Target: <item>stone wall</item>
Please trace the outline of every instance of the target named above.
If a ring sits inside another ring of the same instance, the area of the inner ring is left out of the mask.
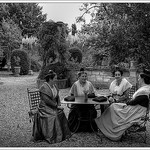
[[[96,89],[108,89],[110,85],[110,84],[114,79],[114,77],[112,77],[112,73],[109,71],[104,71],[99,69],[95,69],[94,67],[94,69],[90,68],[91,69],[86,69],[86,71],[88,75],[88,80],[91,81]],[[137,75],[136,70],[135,68],[131,68],[129,72],[126,72],[123,74],[126,79],[133,85],[137,87],[138,87],[138,83],[137,81],[138,73]],[[79,71],[70,71],[69,74],[69,82],[71,83],[67,84],[71,86],[76,80],[77,82],[77,75]],[[43,82],[43,80],[37,80],[38,89],[41,86]],[[63,84],[65,83],[60,83]],[[66,87],[68,87],[67,85]]]
[[[110,83],[114,80],[114,77],[112,77],[112,73],[110,72],[105,71],[96,69],[89,69],[91,70],[86,70],[86,71],[88,75],[88,80],[92,82],[95,87],[95,88],[100,89],[105,89],[109,88]],[[130,69],[130,72],[128,72],[124,73],[124,76],[132,85],[137,86],[137,76],[136,69],[132,68],[134,69]],[[72,85],[77,79],[77,75],[78,71],[72,71],[70,76],[71,82],[70,80],[71,84]]]

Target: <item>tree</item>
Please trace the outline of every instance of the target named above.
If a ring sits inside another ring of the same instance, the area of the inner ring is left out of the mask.
[[[39,41],[44,51],[43,54],[43,66],[45,66],[51,63],[53,63],[57,61],[64,62],[65,60],[65,54],[67,46],[66,43],[67,30],[66,26],[67,25],[62,22],[55,22],[51,21],[50,23],[49,21],[44,23],[43,23],[38,34]]]
[[[49,22],[44,22],[40,29],[39,33],[38,34],[39,43],[40,43],[43,50],[43,54],[42,52],[43,58],[43,65],[40,72],[38,77],[39,79],[43,79],[45,75],[46,74],[47,74],[50,69],[54,70],[55,71],[57,75],[57,79],[62,79],[67,78],[67,71],[68,71],[66,66],[68,57],[66,57],[67,53],[67,49],[66,38],[68,33],[67,28],[67,24],[61,22],[47,21]]]
[[[77,29],[76,24],[72,24],[72,34],[74,37],[77,32]]]
[[[83,29],[82,27],[82,32],[90,34],[95,34],[95,41],[92,42],[94,43],[88,43],[96,50],[94,51],[101,53],[103,50],[104,54],[106,52],[110,55],[111,59],[111,65],[112,63],[116,64],[122,61],[128,61],[131,59],[135,59],[139,62],[142,62],[146,64],[150,67],[149,60],[149,40],[150,32],[149,28],[150,28],[149,24],[150,20],[150,4],[148,3],[84,3],[82,9],[80,10],[84,10],[84,11],[83,15],[79,17],[78,21],[82,20],[82,16],[87,13],[91,14],[91,22],[88,24],[84,24]]]
[[[0,10],[2,14],[1,16],[0,14],[0,18],[2,18],[7,19],[5,18],[11,19],[17,24],[22,31],[22,35],[24,35],[26,34],[30,36],[36,34],[38,30],[42,23],[46,21],[46,14],[42,14],[42,7],[38,6],[38,4],[36,3],[1,3],[0,6],[1,9]]]
[[[22,38],[21,33],[21,31],[19,27],[17,27],[19,26],[15,24],[13,20],[5,19],[7,20],[3,19],[2,24],[2,32],[0,32],[1,46],[8,46],[8,49],[6,53],[7,53],[7,58],[8,56],[7,60],[9,63],[11,53],[13,49],[18,49],[20,46]]]

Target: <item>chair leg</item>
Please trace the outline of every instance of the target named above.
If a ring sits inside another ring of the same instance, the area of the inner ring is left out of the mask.
[[[144,135],[145,134],[144,142],[146,145],[146,142],[147,136],[145,131]]]
[[[144,137],[140,136],[143,138],[144,143],[146,143],[147,135],[146,134],[146,130],[144,133]]]
[[[127,131],[125,131],[122,136],[120,140],[121,143],[123,140],[127,135],[128,134]]]

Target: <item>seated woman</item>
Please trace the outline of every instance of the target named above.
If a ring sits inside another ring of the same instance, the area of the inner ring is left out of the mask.
[[[40,93],[41,101],[39,104],[38,112],[37,113],[34,118],[33,131],[33,140],[36,141],[40,140],[44,140],[51,144],[60,142],[70,137],[71,133],[68,127],[68,122],[62,108],[60,106],[59,91],[57,87],[54,83],[54,82],[56,75],[51,69],[48,74],[47,74],[45,78],[46,80],[39,90],[40,90]]]
[[[113,73],[114,77],[115,75],[115,80],[110,84],[110,88],[109,89],[111,94],[112,95],[108,98],[112,100],[110,101],[117,102],[126,102],[127,99],[128,101],[128,95],[129,91],[132,86],[132,84],[127,81],[123,76],[123,71],[121,69],[117,68],[116,69]]]
[[[123,76],[123,71],[117,67],[114,71],[113,74],[114,77],[115,75],[115,80],[111,82],[113,83],[110,84],[109,91],[110,89],[110,94],[109,99],[110,103],[116,102],[120,102],[121,104],[121,102],[125,103],[128,99],[129,92],[130,88],[131,90],[132,84],[127,81]],[[102,105],[101,108],[101,112],[103,113],[105,109],[106,109],[104,105]]]
[[[139,79],[138,79],[140,87],[133,95],[133,99],[126,103],[114,103],[109,106],[103,113],[100,117],[96,118],[95,121],[98,127],[105,136],[110,139],[114,141],[120,140],[125,130],[135,123],[138,123],[140,120],[140,118],[145,116],[147,108],[149,104],[150,85],[150,71],[146,70],[144,70],[144,72],[139,75]]]
[[[97,117],[97,111],[95,109],[94,105],[90,104],[72,104],[71,107],[68,118],[69,126],[69,127],[72,132],[75,132],[75,129],[78,124],[78,114],[79,114],[84,118],[89,118],[91,116],[93,119]],[[78,73],[78,79],[72,86],[70,90],[70,95],[77,96],[84,96],[84,92],[86,92],[90,94],[95,93],[95,90],[91,82],[89,81],[87,81],[87,73],[83,71]],[[76,132],[92,132],[92,130],[89,122],[84,121],[79,123],[81,124]],[[96,124],[94,124],[95,122],[92,124],[92,126],[96,132],[97,129]]]

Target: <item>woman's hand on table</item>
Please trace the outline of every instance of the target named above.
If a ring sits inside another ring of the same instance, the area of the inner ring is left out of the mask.
[[[108,99],[110,103],[116,102],[115,101],[113,97],[109,97],[109,99]]]
[[[57,106],[57,109],[64,110],[64,108],[60,106]]]

